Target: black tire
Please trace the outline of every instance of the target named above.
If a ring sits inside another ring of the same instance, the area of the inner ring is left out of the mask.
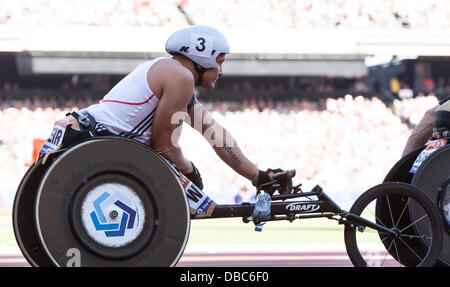
[[[344,234],[345,243],[348,255],[352,263],[358,267],[381,266],[387,266],[430,267],[434,265],[438,259],[442,247],[443,237],[442,219],[435,204],[430,200],[428,196],[419,189],[409,184],[397,182],[386,182],[371,188],[361,195],[355,202],[350,210],[350,213],[359,216],[383,226],[391,230],[396,230],[397,236],[388,236],[387,233],[380,232],[362,224],[351,218],[347,218]],[[426,220],[430,228],[428,234],[422,234],[422,244],[419,249],[417,246],[410,247],[404,239],[417,238],[417,230],[415,227],[416,220],[412,222],[407,220],[408,225],[403,225],[402,217],[409,214],[410,203],[422,209],[424,216],[416,221],[418,222]],[[390,209],[390,220],[380,220],[370,209],[369,205],[374,202],[385,201],[389,202],[389,197],[401,198],[404,203],[403,208]],[[409,255],[408,260],[404,260],[403,255],[409,252],[417,256],[415,261],[411,260]],[[368,235],[373,237],[361,239],[360,234]],[[371,243],[368,244],[363,241],[368,239]],[[369,245],[369,249],[364,249]],[[370,255],[374,256],[372,259]]]
[[[25,174],[20,183],[16,193],[13,205],[12,219],[15,238],[20,249],[23,255],[30,265],[35,267],[39,266],[46,267],[50,267],[54,266],[52,262],[48,257],[40,244],[34,222],[34,207],[37,190],[41,179],[47,169],[61,153],[53,153],[48,158],[44,165],[42,157],[32,165]]]

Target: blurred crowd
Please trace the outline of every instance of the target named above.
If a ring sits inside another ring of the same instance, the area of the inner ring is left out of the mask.
[[[313,28],[350,28],[354,29],[379,28],[387,29],[396,28],[427,29],[440,28],[448,28],[450,24],[449,18],[450,8],[449,2],[445,0],[422,1],[418,0],[376,0],[372,1],[354,0],[288,0],[284,1],[272,0],[265,1],[251,0],[220,1],[203,0],[184,0],[182,6],[186,13],[194,23],[216,23],[222,27],[277,28],[292,28],[296,29]],[[208,9],[204,9],[207,5]]]
[[[296,169],[297,173],[293,183],[303,183],[304,191],[319,183],[340,204],[351,204],[359,194],[368,188],[383,181],[384,176],[400,157],[411,128],[428,108],[437,103],[437,98],[432,96],[414,98],[395,101],[392,107],[388,107],[376,98],[347,95],[343,98],[314,101],[295,99],[282,101],[266,100],[247,100],[239,102],[203,102],[204,106],[211,112],[215,119],[232,133],[245,155],[261,169],[274,168]],[[70,111],[83,108],[96,101],[88,98],[80,100],[72,99],[61,105],[56,99],[45,100],[32,98],[10,104],[0,104],[0,159],[2,166],[0,192],[0,209],[10,209],[18,185],[32,160],[33,139],[48,139],[54,122]],[[251,200],[254,189],[248,181],[238,175],[221,161],[201,135],[189,127],[185,126],[180,140],[185,156],[194,162],[202,174],[206,192],[219,203],[232,203],[246,197]]]
[[[69,0],[65,1],[51,0],[0,0],[0,24],[51,25],[90,25],[113,26],[159,26],[214,23],[218,27],[237,28],[246,27],[250,29],[261,28],[291,28],[295,29],[314,28],[377,28],[390,29],[394,28],[415,29],[444,29],[450,27],[450,2],[445,0],[432,0],[428,1],[412,0],[376,0],[372,1],[352,0],[270,0],[263,1],[253,0],[134,0],[127,1],[119,0]]]
[[[0,24],[23,25],[69,25],[74,26],[81,25],[106,26],[178,26],[187,24],[186,18],[178,7],[178,0],[132,0],[128,1],[120,0],[69,0],[65,1],[51,0],[0,0]]]

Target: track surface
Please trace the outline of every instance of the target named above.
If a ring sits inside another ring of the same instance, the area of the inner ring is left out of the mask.
[[[177,267],[276,267],[314,267],[332,267],[353,266],[345,252],[314,252],[276,253],[268,252],[260,253],[250,252],[246,253],[228,252],[218,252],[213,254],[205,252],[193,252],[189,253],[185,253],[177,264]],[[7,255],[0,255],[0,267],[31,267],[21,254],[9,254]]]
[[[326,246],[321,250],[312,246],[305,246],[298,248],[289,248],[289,246],[280,247],[281,250],[275,250],[274,246],[260,246],[257,248],[248,248],[248,246],[203,246],[193,247],[187,246],[186,250],[176,266],[179,267],[349,267],[353,266],[349,259],[345,250],[340,246],[335,246],[332,248]],[[0,254],[0,267],[31,267],[18,249],[14,249],[6,254]]]
[[[223,252],[211,253],[197,252],[185,253],[177,265],[180,267],[264,267],[337,267],[352,266],[346,252],[339,251],[333,252],[319,252],[315,251],[305,252],[272,252]]]

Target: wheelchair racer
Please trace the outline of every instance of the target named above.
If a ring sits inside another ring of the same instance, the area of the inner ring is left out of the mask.
[[[178,144],[181,128],[184,118],[174,124],[173,115],[189,115],[190,119],[201,114],[201,125],[196,127],[194,121],[189,124],[204,136],[207,130],[214,131],[210,137],[214,139],[220,137],[227,140],[227,144],[212,144],[212,147],[221,160],[242,176],[251,181],[255,187],[273,180],[278,180],[280,184],[277,190],[281,193],[289,193],[292,189],[292,178],[295,174],[295,170],[288,171],[277,168],[262,171],[245,156],[230,133],[216,122],[193,94],[195,86],[213,90],[219,77],[223,76],[222,66],[229,51],[229,45],[224,35],[212,27],[198,25],[188,27],[177,31],[166,41],[166,50],[172,57],[160,57],[142,63],[112,88],[100,102],[80,111],[67,114],[65,118],[56,122],[51,135],[40,151],[41,157],[59,148],[64,148],[93,136],[118,135],[139,141],[147,145],[177,166],[180,172],[199,188],[204,189],[200,173],[192,161],[185,158]]]
[[[426,144],[429,139],[433,137],[450,137],[450,133],[447,131],[450,131],[450,96],[448,96],[443,99],[435,106],[427,110],[417,125],[412,131],[403,150],[402,157],[416,149]]]

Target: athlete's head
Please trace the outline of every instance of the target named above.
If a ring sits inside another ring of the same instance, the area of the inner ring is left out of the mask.
[[[170,36],[166,43],[166,50],[170,55],[180,54],[189,59],[193,62],[195,70],[198,74],[197,85],[210,89],[214,88],[216,80],[223,75],[222,68],[222,64],[225,59],[225,54],[229,53],[229,46],[228,42],[223,34],[212,27],[200,25],[180,29]]]

